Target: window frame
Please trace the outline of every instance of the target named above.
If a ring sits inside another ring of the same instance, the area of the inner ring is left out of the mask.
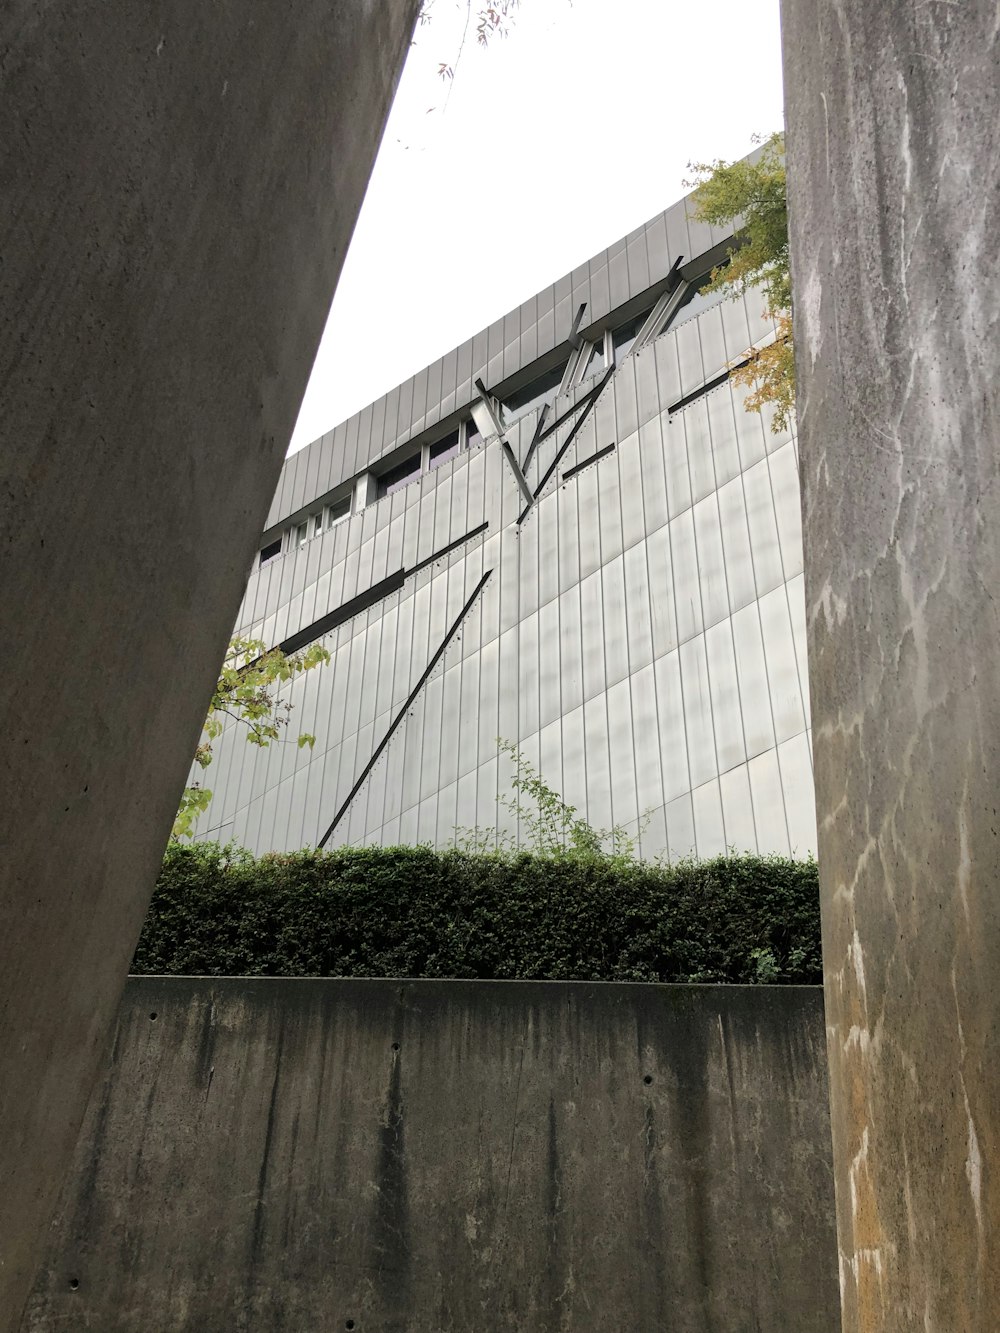
[[[558,378],[516,407],[511,406],[507,398],[500,400],[502,419],[505,428],[511,426],[522,417],[539,410],[545,405],[553,403],[565,389],[568,371],[574,360],[572,352],[563,363],[557,362],[547,370],[539,372],[534,378],[526,381],[512,396],[516,396],[525,393],[539,383],[551,379],[555,372],[559,372]]]
[[[396,464],[380,474],[376,474],[376,501],[386,498],[419,480],[424,473],[424,446],[403,458]],[[416,467],[394,483],[387,479],[399,476],[408,464]]]
[[[462,432],[459,425],[437,439],[427,443],[423,470],[428,473],[459,456],[462,446]],[[448,446],[451,451],[435,461],[434,452],[443,446]]]
[[[325,519],[324,531],[328,532],[351,517],[353,513],[353,491],[328,505],[323,512]],[[340,507],[346,505],[344,512],[335,515],[335,511]]]
[[[285,534],[281,533],[276,539],[258,550],[258,569],[264,568],[282,555],[284,550],[284,538]],[[265,557],[265,552],[271,551],[271,554]]]

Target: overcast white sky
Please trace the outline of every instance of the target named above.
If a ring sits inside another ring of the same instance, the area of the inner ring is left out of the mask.
[[[778,0],[525,0],[509,36],[481,50],[471,29],[450,88],[435,75],[439,61],[455,62],[466,16],[465,0],[434,0],[431,23],[417,29],[290,447],[297,450],[680,197],[689,160],[739,157],[751,150],[751,134],[781,128],[782,110]]]

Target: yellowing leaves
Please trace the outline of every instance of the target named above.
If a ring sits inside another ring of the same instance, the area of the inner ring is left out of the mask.
[[[756,161],[723,162],[689,164],[697,177],[693,198],[693,217],[725,230],[736,225],[736,245],[729,249],[728,264],[714,270],[705,290],[721,291],[736,299],[755,286],[763,289],[769,306],[765,318],[776,321],[778,337],[765,348],[748,350],[732,370],[732,381],[752,388],[744,402],[745,410],[760,412],[767,404],[776,408],[770,427],[776,434],[788,428],[794,408],[795,380],[791,330],[791,297],[785,168],[783,154],[783,135],[778,133],[765,140]]]

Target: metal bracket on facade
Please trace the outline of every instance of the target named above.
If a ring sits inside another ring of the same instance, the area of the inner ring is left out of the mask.
[[[645,345],[655,330],[657,334],[665,330],[673,316],[689,284],[681,277],[680,268],[684,255],[679,255],[668,273],[666,289],[657,301],[636,338],[635,346]]]
[[[474,383],[495,430],[498,435],[503,437],[505,433],[505,428],[502,421],[495,408],[493,399],[486,388],[481,378],[477,378]]]
[[[525,458],[524,469],[526,473],[538,446],[547,439],[564,424],[582,411],[584,418],[590,407],[600,393],[609,377],[607,372],[597,386],[586,394],[557,418],[548,426],[543,429],[545,414],[541,415],[533,438]],[[537,490],[534,497],[537,498]],[[613,371],[614,367],[608,368]]]
[[[524,472],[526,473],[538,444],[543,437],[543,432],[548,416],[550,404],[545,402],[541,409],[531,441],[525,457],[524,466]]]
[[[534,497],[513,451],[506,437],[505,429],[500,418],[493,405],[492,398],[485,387],[481,378],[476,378],[475,386],[492,421],[499,437],[504,455],[526,502],[525,514],[534,502]]]
[[[545,434],[548,435],[570,416],[572,411],[582,410],[580,415],[552,460],[533,492],[532,503],[539,497],[587,418],[593,406],[614,374],[616,367],[611,365],[594,388],[569,412],[563,415]],[[521,525],[532,506],[528,505],[522,512],[517,521]]]
[[[579,351],[582,344],[582,340],[579,335],[578,331],[587,306],[587,302],[583,302],[580,306],[575,315],[568,338],[569,343],[573,349]]]
[[[529,509],[534,502],[534,496],[519,465],[511,447],[506,438],[501,437],[501,444],[505,456],[521,492]]]
[[[532,438],[525,456],[523,471],[526,475],[535,451],[542,438],[551,405],[547,401],[541,408]],[[580,306],[574,318],[568,338],[571,347],[579,354],[585,345],[578,331],[588,304],[584,302]],[[571,357],[567,361],[562,381],[557,392],[557,397],[568,391],[572,379],[579,367],[580,356]]]

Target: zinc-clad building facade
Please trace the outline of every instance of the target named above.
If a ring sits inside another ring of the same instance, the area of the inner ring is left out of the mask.
[[[755,294],[736,302],[698,294],[707,271],[724,257],[728,237],[690,219],[683,199],[287,461],[238,619],[237,632],[292,649],[319,640],[331,650],[332,662],[283,688],[293,708],[289,741],[259,751],[232,728],[217,743],[207,782],[214,794],[198,836],[238,842],[258,852],[324,844],[451,843],[457,828],[519,830],[496,798],[509,792],[511,764],[496,739],[511,741],[592,825],[640,831],[643,855],[711,855],[729,848],[804,854],[815,847],[797,456],[794,434],[772,434],[727,378],[727,365],[773,333]],[[314,749],[296,747],[294,733],[315,733]]]

